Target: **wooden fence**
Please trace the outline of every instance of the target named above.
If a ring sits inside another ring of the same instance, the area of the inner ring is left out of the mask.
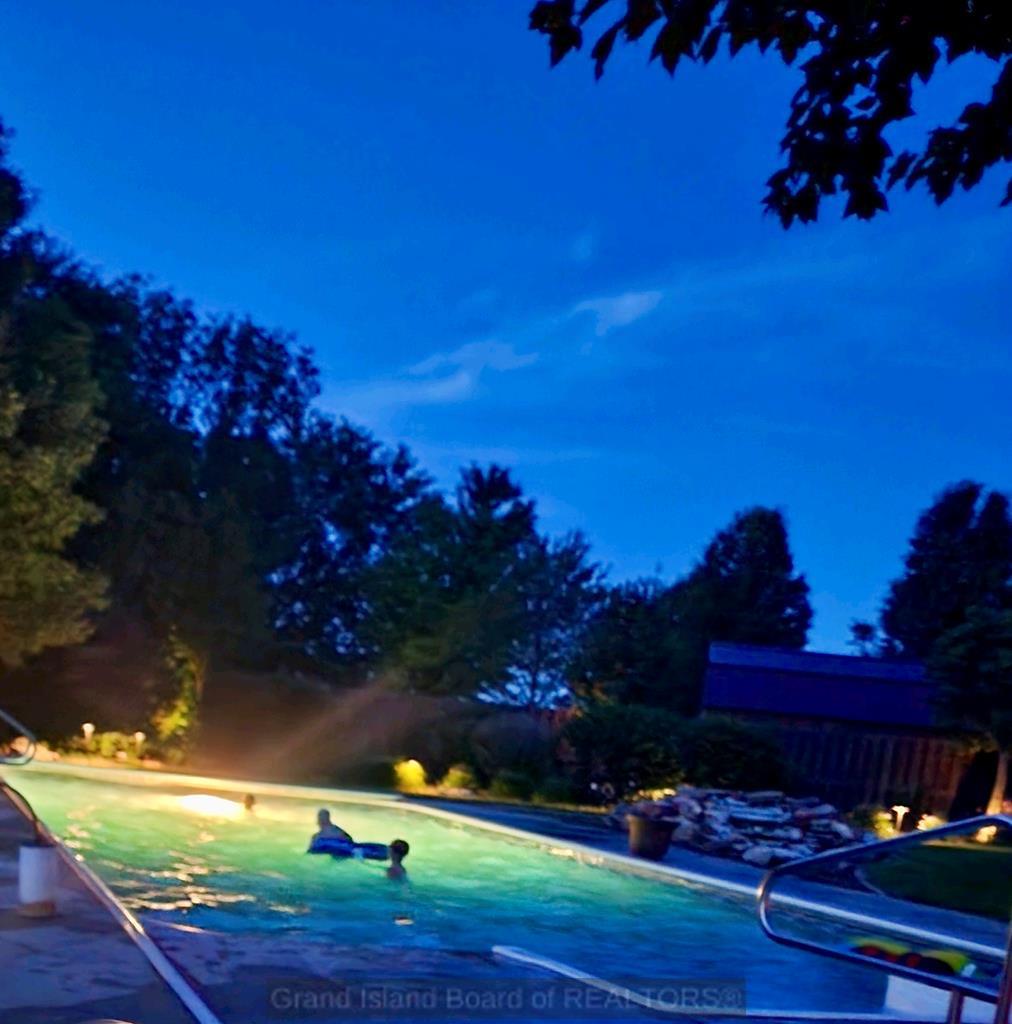
[[[900,803],[925,812],[947,814],[969,760],[967,752],[953,741],[940,737],[879,732],[863,732],[820,724],[793,723],[778,727],[779,737],[798,787],[817,794],[841,807],[848,808],[864,804],[889,806]]]

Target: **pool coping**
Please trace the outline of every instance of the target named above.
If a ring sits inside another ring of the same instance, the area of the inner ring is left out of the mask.
[[[190,1018],[200,1024],[224,1024],[149,936],[140,922],[117,898],[80,855],[76,854],[37,816],[25,797],[0,775],[0,791],[7,799],[9,805],[29,823],[37,835],[52,845],[66,868],[113,919],[180,1003]]]
[[[400,794],[233,779],[168,772],[37,762],[16,768],[16,772],[60,775],[139,786],[167,786],[242,794],[253,792],[277,797],[390,808],[394,807],[467,827],[508,837],[592,866],[609,866],[631,875],[672,885],[687,883],[756,900],[761,879],[754,886],[671,865],[647,861],[617,852],[597,849],[574,840],[560,840],[520,828],[415,801]],[[888,921],[888,930],[933,943],[942,943],[989,955],[1004,956],[1004,951],[962,938]],[[894,1014],[844,1014],[819,1012],[757,1011],[743,1016],[763,1019],[819,1021],[827,1019],[881,1021],[911,1020]],[[854,924],[882,927],[881,919],[795,896],[786,896],[781,901],[797,909],[815,911]],[[53,837],[75,868],[82,868],[104,892],[131,926],[155,951],[174,972],[175,970],[134,917],[85,863]],[[526,950],[515,951],[546,967],[555,962]],[[205,1024],[222,1024],[212,1013]],[[567,973],[576,969],[560,965]]]

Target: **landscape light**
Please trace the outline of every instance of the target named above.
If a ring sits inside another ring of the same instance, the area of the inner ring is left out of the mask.
[[[901,830],[903,820],[906,814],[910,811],[909,807],[902,805],[894,805],[890,808],[896,817],[896,821],[895,826],[897,831]]]
[[[146,739],[146,734],[143,732],[138,730],[133,735],[133,740],[139,752]]]
[[[943,818],[933,814],[924,814],[919,819],[916,826],[917,830],[922,831],[928,831],[944,824]]]
[[[426,784],[426,775],[424,767],[418,760],[412,758],[397,762],[394,766],[397,789],[404,791],[416,791],[424,788]]]
[[[83,735],[86,742],[89,742],[94,734],[95,730],[95,725],[89,721],[82,724],[81,729]]]

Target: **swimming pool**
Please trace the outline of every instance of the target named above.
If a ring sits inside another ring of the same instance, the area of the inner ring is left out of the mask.
[[[518,946],[614,981],[745,980],[748,1008],[870,1012],[881,1010],[886,977],[775,945],[761,934],[749,898],[687,883],[671,884],[580,861],[563,844],[533,843],[407,809],[391,801],[370,807],[334,790],[330,802],[335,820],[359,840],[386,842],[400,837],[410,841],[409,886],[387,881],[382,864],[305,855],[319,800],[259,792],[254,813],[243,812],[237,794],[169,785],[129,785],[36,770],[6,772],[53,831],[65,839],[141,921],[158,921],[251,937],[304,935],[334,940],[335,944],[484,952],[496,945]]]

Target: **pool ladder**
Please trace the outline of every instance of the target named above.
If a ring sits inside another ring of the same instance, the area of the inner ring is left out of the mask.
[[[0,755],[0,765],[23,765],[28,763],[34,758],[37,748],[37,737],[14,717],[0,707],[0,720],[7,724],[19,737],[24,737],[26,744],[24,751]]]
[[[855,853],[854,847],[829,851],[782,865],[768,872],[761,883],[757,898],[757,910],[760,925],[767,936],[777,943],[837,959],[874,967],[902,977],[946,991],[949,995],[946,1024],[960,1024],[967,996],[995,1004],[994,1024],[1008,1024],[1012,999],[1012,920],[1006,935],[1003,966],[996,993],[958,976],[930,978],[917,970],[895,963],[884,965],[859,954],[822,943],[783,934],[775,929],[770,920],[770,902],[776,883],[785,877],[803,873],[812,863],[840,861]],[[1005,815],[981,815],[929,830],[933,840],[951,835],[962,835],[987,827],[1012,828],[1012,817]],[[914,832],[900,837],[864,844],[859,849],[862,853],[880,848],[891,851],[925,841],[925,832]]]

